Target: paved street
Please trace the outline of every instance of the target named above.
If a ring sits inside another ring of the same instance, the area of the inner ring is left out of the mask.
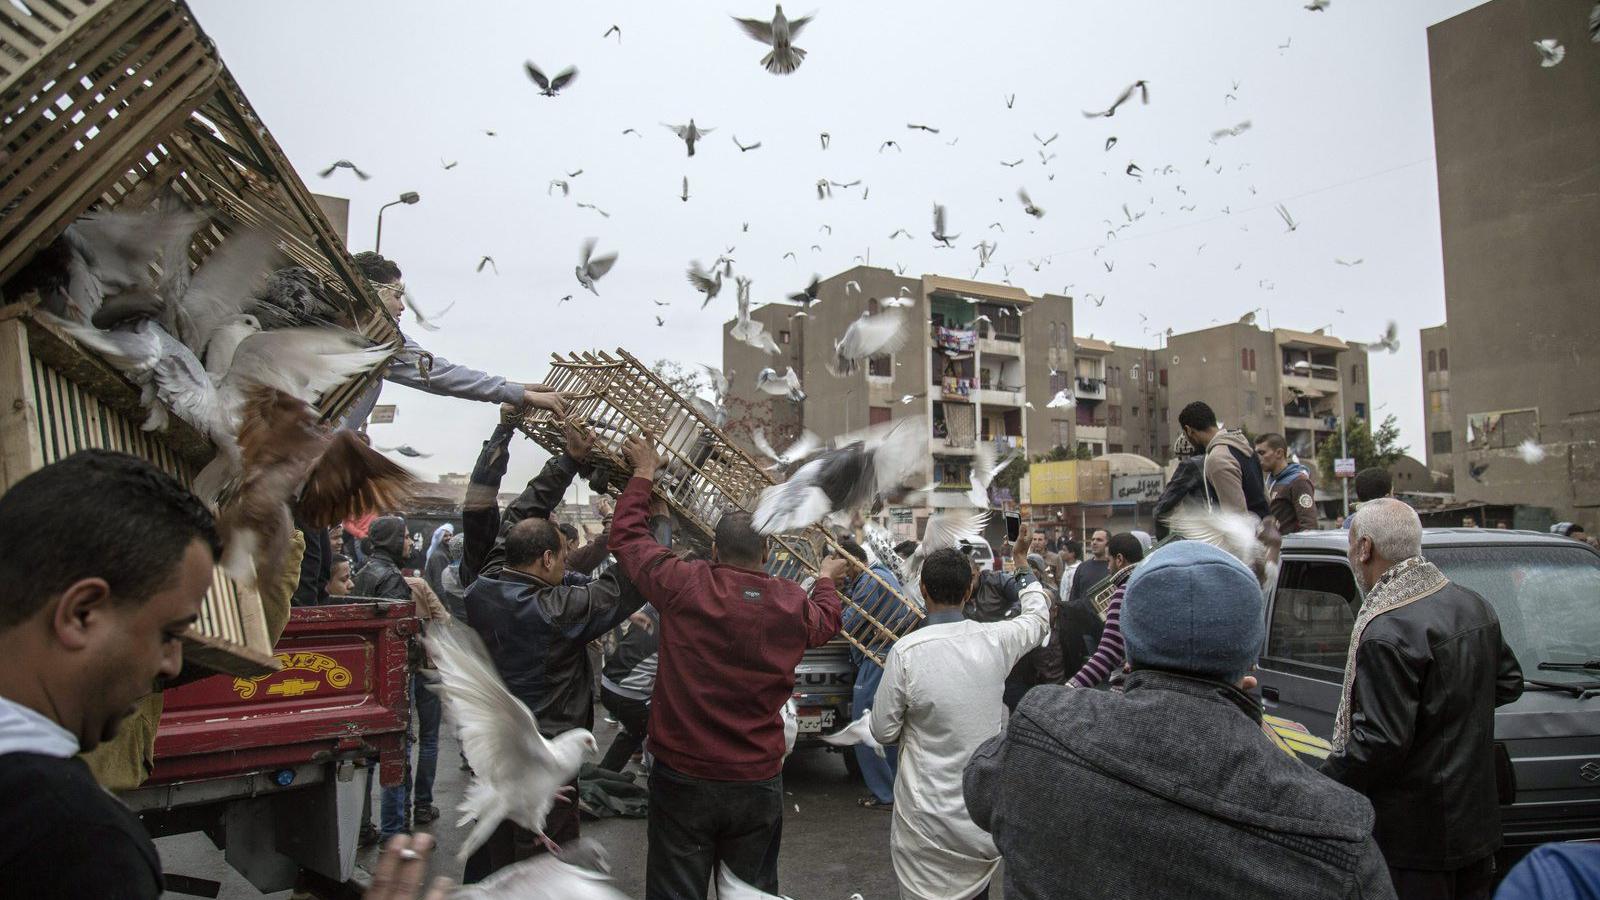
[[[864,810],[855,803],[862,790],[847,777],[840,755],[821,751],[803,751],[791,757],[785,771],[787,802],[779,878],[783,891],[802,900],[842,900],[857,892],[867,900],[888,900],[897,896],[897,887],[888,858],[889,812]],[[289,891],[263,896],[224,862],[222,854],[201,834],[193,834],[157,840],[166,871],[223,882],[222,898],[289,897]],[[646,855],[644,820],[611,819],[583,824],[583,835],[597,839],[606,848],[618,887],[632,897],[643,897]],[[466,829],[456,829],[452,813],[465,787],[466,774],[458,769],[459,758],[454,739],[442,735],[435,802],[445,814],[430,829],[440,841],[433,871],[458,879],[463,868],[454,858]],[[597,733],[602,750],[608,746],[615,727],[600,721]],[[367,850],[360,862],[370,864],[374,854]]]

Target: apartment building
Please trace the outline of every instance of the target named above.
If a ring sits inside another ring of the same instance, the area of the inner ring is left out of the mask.
[[[1090,338],[1077,337],[1075,341],[1076,354],[1070,384],[1075,401],[1076,446],[1096,457],[1110,453],[1131,453],[1164,463],[1172,454],[1165,385],[1160,376],[1159,351],[1115,344]]]
[[[1420,330],[1420,341],[1426,437],[1424,456],[1429,471],[1448,475],[1452,473],[1454,445],[1449,373],[1450,361],[1448,325],[1440,325]]]
[[[1423,376],[1448,385],[1447,406],[1430,426],[1429,461],[1448,454],[1459,499],[1550,507],[1557,518],[1600,528],[1600,320],[1594,305],[1600,267],[1594,236],[1600,232],[1600,172],[1593,153],[1600,144],[1600,55],[1584,33],[1585,9],[1535,0],[1492,0],[1427,29],[1448,332],[1437,351],[1449,360]],[[1562,38],[1569,51],[1560,66],[1525,65],[1531,35]],[[1526,441],[1541,449],[1543,455],[1518,452]]]
[[[729,372],[728,429],[736,440],[748,440],[752,428],[763,427],[776,445],[804,428],[827,438],[917,414],[928,418],[929,476],[945,487],[932,501],[938,507],[967,487],[969,469],[978,441],[989,442],[1002,454],[1016,448],[1035,456],[1056,445],[1073,447],[1074,410],[1046,408],[1060,374],[1072,371],[1072,305],[1070,297],[1048,294],[1037,298],[1014,286],[927,275],[910,279],[885,268],[856,266],[820,282],[817,303],[804,312],[790,302],[768,303],[751,312],[772,333],[782,353],[772,355],[731,338],[731,321],[724,329],[724,369]],[[907,316],[907,342],[895,352],[868,360],[850,374],[834,375],[835,344],[854,320],[865,314]],[[781,372],[792,365],[808,394],[804,404],[755,391],[755,376],[765,366]]]

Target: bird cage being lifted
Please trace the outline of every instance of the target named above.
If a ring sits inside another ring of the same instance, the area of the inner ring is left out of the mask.
[[[708,543],[721,514],[732,509],[753,510],[763,490],[778,482],[722,430],[636,358],[619,348],[615,357],[603,352],[556,356],[544,384],[567,395],[568,417],[589,427],[597,438],[590,455],[600,469],[619,475],[605,478],[605,491],[619,494],[631,469],[621,450],[629,436],[647,431],[654,436],[663,464],[656,482],[656,494],[665,500],[680,520],[693,526]],[[840,634],[859,650],[881,663],[888,646],[922,620],[922,610],[868,569],[868,575],[893,597],[895,608],[866,611],[847,598],[843,598],[854,622]],[[817,573],[822,557],[844,551],[827,529],[814,525],[800,531],[774,535],[769,572],[796,581]],[[561,421],[546,410],[531,410],[518,420],[520,429],[549,452],[560,454],[566,443]]]
[[[125,376],[33,312],[38,299],[25,271],[77,218],[91,211],[149,211],[180,205],[208,215],[189,247],[190,262],[196,266],[235,234],[248,229],[268,236],[291,264],[312,272],[343,325],[376,343],[398,343],[398,330],[355,267],[331,225],[237,85],[185,4],[176,0],[12,0],[0,4],[0,343],[0,491],[45,464],[92,446],[141,456],[188,484],[215,452],[208,440],[176,414],[165,432],[143,432],[138,389]],[[186,656],[218,670],[248,677],[277,669],[258,597],[242,595],[219,571],[196,626],[186,636]],[[382,373],[376,370],[323,395],[323,420],[334,420]]]

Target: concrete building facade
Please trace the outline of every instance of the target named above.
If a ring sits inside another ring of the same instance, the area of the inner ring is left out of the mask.
[[[1595,306],[1600,267],[1594,236],[1600,232],[1600,168],[1595,165],[1595,148],[1600,146],[1600,57],[1584,32],[1587,7],[1530,0],[1493,0],[1427,29],[1448,328],[1450,453],[1458,498],[1551,507],[1558,518],[1600,527],[1600,319]],[[1531,57],[1530,36],[1559,38],[1569,50],[1562,64],[1546,69]],[[1530,440],[1545,452],[1537,463],[1526,462],[1517,447]]]
[[[1365,351],[1323,331],[1305,332],[1281,328],[1266,330],[1244,321],[1171,336],[1160,356],[1158,387],[1165,387],[1168,413],[1161,418],[1176,435],[1176,418],[1185,405],[1197,400],[1206,402],[1226,427],[1241,427],[1253,436],[1271,432],[1284,434],[1292,449],[1303,461],[1313,459],[1322,442],[1339,439],[1339,416],[1368,419],[1371,411],[1367,356]]]
[[[990,442],[1001,455],[1015,448],[1037,456],[1057,444],[1072,447],[1073,410],[1047,410],[1053,371],[1071,370],[1072,299],[1057,295],[1033,297],[1017,287],[929,275],[909,279],[884,268],[857,266],[820,282],[817,302],[802,317],[793,303],[769,303],[751,310],[773,335],[782,352],[775,356],[731,338],[731,322],[724,327],[724,368],[730,380],[727,428],[734,439],[748,442],[753,428],[762,427],[776,447],[805,428],[827,439],[893,420],[919,415],[928,417],[929,477],[943,485],[951,499],[968,486],[968,471],[978,441]],[[868,360],[850,374],[834,374],[835,344],[852,322],[864,314],[906,316],[908,340],[896,352]],[[756,373],[769,366],[780,374],[793,365],[808,395],[805,404],[755,391]],[[894,307],[885,300],[910,301],[908,306]]]
[[[1426,442],[1423,455],[1429,470],[1448,476],[1453,473],[1454,435],[1450,391],[1450,358],[1448,325],[1440,325],[1420,330],[1420,341]]]

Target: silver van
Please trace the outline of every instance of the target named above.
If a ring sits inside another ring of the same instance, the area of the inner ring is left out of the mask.
[[[1503,761],[1502,796],[1515,795],[1512,804],[1502,809],[1505,837],[1501,869],[1545,841],[1600,840],[1600,554],[1584,544],[1547,534],[1485,529],[1426,529],[1422,551],[1448,578],[1479,593],[1496,609],[1505,639],[1520,661],[1526,683],[1523,697],[1497,711],[1495,737]],[[1267,716],[1289,746],[1306,757],[1325,756],[1339,699],[1350,635],[1361,600],[1347,554],[1348,533],[1329,531],[1285,536],[1278,580],[1267,592],[1268,637],[1257,674]]]

